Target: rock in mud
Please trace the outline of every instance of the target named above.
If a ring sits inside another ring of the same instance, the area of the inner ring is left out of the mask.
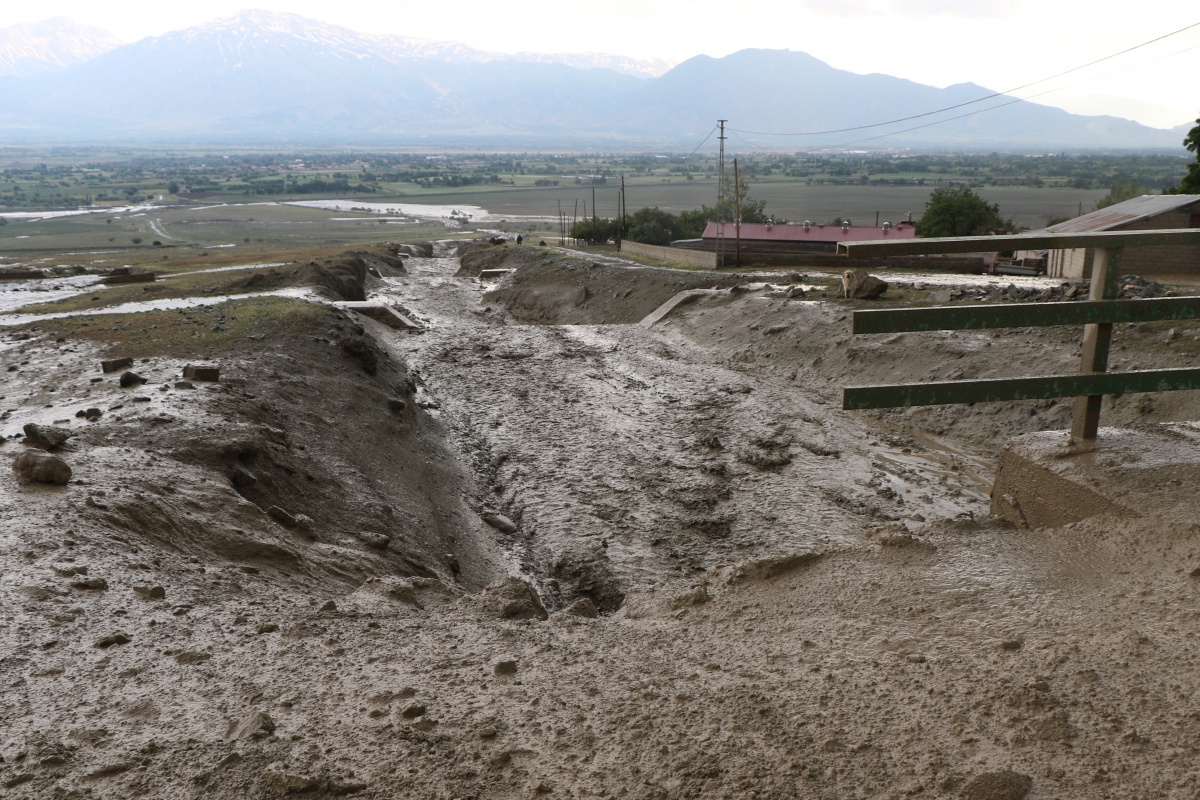
[[[68,440],[73,434],[69,429],[51,426],[40,425],[33,423],[28,423],[23,428],[26,443],[35,447],[47,450],[52,450],[60,446]]]
[[[107,649],[115,645],[124,645],[132,640],[125,634],[119,632],[99,639],[95,644],[96,648]]]
[[[486,513],[481,516],[487,524],[503,533],[515,533],[518,529],[516,524],[508,517],[497,513]]]
[[[126,371],[121,376],[119,380],[119,384],[121,388],[128,388],[146,383],[147,379],[131,371]]]
[[[415,703],[408,706],[401,712],[401,716],[406,719],[415,719],[425,715],[427,710],[425,704],[415,704]]]
[[[323,778],[296,774],[289,772],[280,764],[273,764],[264,769],[263,776],[265,782],[285,792],[292,793],[304,793],[313,792],[325,786],[327,782]]]
[[[598,618],[598,612],[594,603],[588,597],[584,597],[577,600],[563,610],[563,613],[570,616],[592,619]]]
[[[796,570],[814,563],[821,558],[821,553],[808,552],[779,557],[756,559],[743,561],[735,565],[728,579],[731,584],[765,580]]]
[[[862,269],[846,270],[843,276],[843,295],[848,299],[874,299],[884,294],[890,285],[885,281],[871,275]]]
[[[340,343],[343,353],[349,357],[356,358],[367,375],[374,375],[377,370],[379,358],[375,350],[367,340],[361,339],[351,339],[347,338]]]
[[[105,579],[97,577],[79,577],[70,584],[74,588],[82,590],[104,591],[108,589],[108,585]]]
[[[290,528],[296,527],[297,521],[290,513],[278,506],[270,506],[267,511],[268,515],[285,527]]]
[[[208,365],[195,365],[189,364],[184,367],[183,376],[185,379],[211,382],[215,382],[219,381],[219,367]]]
[[[1009,770],[995,772],[981,773],[973,777],[964,785],[959,794],[960,800],[1022,800],[1032,788],[1032,777]]]
[[[391,538],[385,534],[369,531],[363,531],[358,534],[360,540],[369,547],[381,550],[385,549],[390,545]]]
[[[502,619],[547,619],[548,615],[537,593],[530,584],[517,578],[510,577],[489,585],[482,594],[482,607],[487,613]]]
[[[499,676],[511,676],[517,674],[518,662],[514,659],[504,659],[496,662],[493,668],[494,675]]]
[[[133,365],[133,359],[129,356],[115,359],[105,360],[101,362],[102,371],[105,373],[110,373],[127,368]]]
[[[136,586],[132,588],[134,592],[143,597],[150,599],[165,599],[165,589],[161,586],[154,586],[150,587],[144,586]]]
[[[1030,734],[1035,738],[1045,741],[1065,741],[1075,737],[1077,733],[1076,729],[1070,724],[1066,711],[1060,709],[1030,721],[1027,725]]]
[[[57,485],[66,485],[72,477],[72,470],[66,462],[59,458],[37,450],[26,450],[13,461],[13,468],[19,479],[26,481],[52,484]]]
[[[275,725],[271,717],[263,711],[252,713],[238,721],[231,722],[227,731],[226,739],[231,741],[236,740],[264,738],[274,733]]]

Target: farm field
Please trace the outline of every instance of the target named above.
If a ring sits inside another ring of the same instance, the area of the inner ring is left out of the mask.
[[[873,223],[877,211],[881,221],[902,219],[908,211],[918,218],[933,187],[924,186],[860,186],[808,185],[803,181],[772,180],[751,184],[751,196],[766,201],[767,212],[788,220],[830,220],[841,215],[860,224]],[[481,205],[494,215],[556,215],[560,203],[569,215],[578,200],[581,214],[586,201],[590,212],[592,193],[590,186],[494,188],[437,193],[436,202]],[[1097,189],[985,187],[976,191],[987,200],[998,204],[1002,215],[1030,228],[1043,227],[1050,218],[1078,215],[1081,204],[1085,214],[1106,191]],[[716,181],[627,182],[626,207],[630,211],[651,205],[673,213],[715,204]],[[612,182],[595,188],[600,216],[616,216],[618,189]],[[421,194],[406,194],[397,199],[418,202]]]

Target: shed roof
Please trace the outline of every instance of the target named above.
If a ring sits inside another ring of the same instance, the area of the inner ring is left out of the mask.
[[[1065,233],[1079,233],[1111,230],[1125,225],[1194,204],[1200,203],[1200,195],[1143,195],[1046,228],[1048,232]]]
[[[770,225],[743,222],[740,227],[741,240],[834,243],[848,241],[868,241],[886,239],[915,239],[915,228],[909,223],[899,223],[887,230],[872,226],[854,226],[844,229],[839,225],[812,225],[807,229],[801,224],[790,223]],[[717,222],[709,221],[703,234],[703,239],[717,239]],[[726,222],[724,236],[731,240],[737,235],[735,223]]]

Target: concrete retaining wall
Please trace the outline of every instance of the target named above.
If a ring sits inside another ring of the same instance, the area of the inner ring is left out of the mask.
[[[716,269],[716,253],[644,244],[626,240],[621,243],[621,251],[635,255],[666,261],[672,261],[690,264],[710,269]]]

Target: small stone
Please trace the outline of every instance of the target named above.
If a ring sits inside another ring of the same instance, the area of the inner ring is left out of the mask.
[[[1005,651],[1013,651],[1021,649],[1023,645],[1023,640],[1017,639],[1005,640],[1000,643],[1000,648]]]
[[[496,662],[493,669],[494,675],[499,676],[511,676],[517,673],[518,661],[511,659],[501,660]]]
[[[100,639],[94,645],[101,649],[106,649],[115,645],[122,645],[131,641],[129,637],[122,633],[118,632]]]
[[[161,586],[146,587],[142,585],[133,587],[134,592],[149,599],[165,599],[165,588]]]
[[[337,612],[337,606],[335,601],[330,600],[321,606],[320,611],[325,612]]]
[[[482,519],[489,525],[503,533],[515,533],[518,529],[516,524],[509,517],[496,513],[489,513],[482,514]]]
[[[175,660],[182,665],[188,665],[202,663],[211,659],[211,654],[207,653],[192,651],[185,651],[176,655]]]
[[[47,450],[52,450],[60,446],[72,437],[73,433],[68,429],[57,427],[40,425],[33,423],[27,423],[23,428],[26,443],[35,447]]]
[[[918,664],[923,663],[927,660],[924,655],[919,653],[911,653],[906,656],[906,660],[910,663]]]
[[[257,629],[257,633],[261,635],[276,632],[279,630],[279,625],[272,623],[266,623],[258,625]]]
[[[185,380],[181,380],[174,383],[174,388],[179,389],[194,389],[195,385],[190,381]]]
[[[185,379],[213,382],[219,381],[219,368],[211,365],[189,365],[185,366],[183,373]]]
[[[362,531],[358,533],[358,538],[369,547],[382,550],[387,548],[391,540],[387,535],[380,533],[368,531]]]
[[[268,515],[285,527],[290,528],[296,527],[296,519],[290,513],[278,506],[270,506],[267,511]]]
[[[437,724],[435,721],[426,717],[423,717],[412,723],[412,728],[419,731],[427,732],[433,729]]]
[[[296,528],[309,533],[313,528],[314,523],[312,519],[306,515],[302,514],[297,514],[294,518]]]
[[[1032,777],[1009,770],[977,774],[968,781],[959,792],[959,800],[1022,800],[1032,788]]]
[[[401,711],[401,716],[407,719],[415,719],[425,715],[427,710],[425,705],[415,703],[408,706]]]
[[[502,619],[547,619],[548,615],[537,593],[530,584],[517,578],[510,577],[489,585],[482,594],[482,606],[487,613]]]
[[[98,408],[90,408],[85,411],[85,416],[88,421],[94,421],[102,417],[103,411]]]
[[[119,380],[119,384],[121,388],[127,388],[143,384],[147,382],[145,378],[131,371],[126,371],[121,376]]]
[[[588,598],[584,597],[579,599],[563,610],[563,613],[570,616],[592,619],[598,618],[598,613],[594,603]]]
[[[790,324],[778,324],[770,326],[763,331],[763,336],[778,334],[786,331],[790,328]]]
[[[395,412],[403,411],[407,404],[404,400],[397,398],[389,398],[387,402],[390,409]]]
[[[256,739],[264,738],[274,733],[275,725],[271,717],[263,711],[251,713],[239,721],[231,722],[227,730],[226,739],[231,740]]]
[[[26,481],[63,485],[68,483],[72,475],[71,469],[67,463],[61,459],[38,450],[25,450],[13,462],[13,469],[19,478]]]
[[[105,373],[110,373],[125,369],[133,365],[133,359],[129,356],[115,359],[105,360],[101,362],[102,371]]]
[[[102,591],[108,589],[108,585],[105,579],[97,577],[79,577],[71,583],[71,587],[82,590],[95,590]]]

